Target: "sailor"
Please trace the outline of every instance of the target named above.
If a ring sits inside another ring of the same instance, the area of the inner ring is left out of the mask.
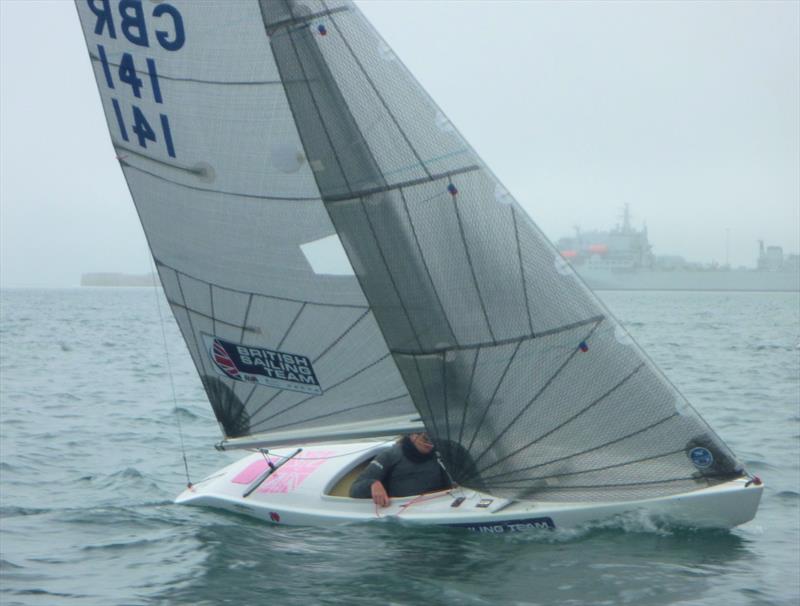
[[[446,471],[439,461],[432,442],[426,433],[414,433],[402,438],[390,448],[382,452],[372,461],[351,486],[350,497],[357,498],[371,498],[376,505],[384,507],[389,505],[391,497],[402,497],[441,490],[451,487],[452,483]]]

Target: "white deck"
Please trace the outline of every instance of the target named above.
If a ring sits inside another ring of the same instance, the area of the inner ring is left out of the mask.
[[[668,520],[672,523],[694,527],[728,528],[747,522],[754,517],[763,489],[761,485],[747,485],[743,479],[687,493],[654,499],[626,502],[564,503],[515,502],[470,490],[459,488],[413,497],[393,498],[388,508],[377,508],[369,499],[352,499],[344,495],[353,477],[347,475],[354,467],[368,460],[386,446],[386,442],[356,442],[345,444],[315,445],[304,447],[302,452],[278,469],[247,497],[242,496],[252,483],[268,466],[262,453],[254,453],[215,473],[177,496],[176,503],[225,509],[280,524],[326,526],[395,517],[414,523],[465,527],[486,532],[504,532],[540,528],[567,528],[620,516],[639,513]],[[272,461],[276,464],[296,449],[272,450]]]

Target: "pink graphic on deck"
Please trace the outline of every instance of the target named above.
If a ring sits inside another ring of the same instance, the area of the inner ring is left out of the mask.
[[[332,455],[337,454],[333,451],[304,451],[281,466],[266,479],[256,492],[263,493],[287,493],[295,490]],[[252,463],[232,479],[232,483],[243,484],[249,484],[255,480],[269,467],[266,460],[262,459]],[[282,460],[276,457],[272,462],[277,465]]]

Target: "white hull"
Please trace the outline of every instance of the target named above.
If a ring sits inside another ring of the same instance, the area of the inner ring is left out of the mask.
[[[744,479],[731,481],[714,487],[661,498],[626,502],[558,503],[516,502],[461,488],[415,497],[393,498],[389,507],[379,509],[369,500],[335,495],[344,492],[354,477],[353,468],[371,458],[385,443],[355,442],[350,444],[316,445],[308,447],[271,475],[247,497],[243,496],[258,475],[266,469],[266,462],[262,453],[254,453],[211,475],[179,495],[175,503],[216,508],[244,514],[275,523],[292,525],[329,526],[394,517],[409,523],[464,527],[485,532],[506,532],[540,528],[569,528],[622,516],[641,515],[675,524],[699,528],[729,528],[746,522],[754,518],[764,486],[752,484],[747,487]],[[295,449],[272,450],[272,462],[277,463]],[[457,507],[453,503],[464,497]]]

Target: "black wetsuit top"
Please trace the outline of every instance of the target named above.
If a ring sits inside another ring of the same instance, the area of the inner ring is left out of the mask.
[[[451,484],[446,473],[438,461],[435,452],[424,454],[419,452],[407,436],[399,442],[377,455],[351,486],[350,497],[357,498],[371,498],[371,484],[380,479],[390,497],[401,497],[420,494],[449,488]]]

